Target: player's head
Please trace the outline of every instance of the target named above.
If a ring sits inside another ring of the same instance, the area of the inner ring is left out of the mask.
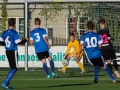
[[[99,21],[100,24],[106,24],[106,22],[104,18],[101,18]]]
[[[72,41],[72,43],[75,39],[75,35],[74,34],[70,34],[70,41]]]
[[[106,23],[105,19],[101,18],[99,21],[100,26],[105,26],[106,24]]]
[[[15,19],[14,18],[10,18],[8,21],[8,26],[10,27],[14,27],[15,25]]]
[[[40,26],[41,22],[42,21],[38,18],[35,18],[34,22],[36,26],[37,25]]]
[[[87,30],[93,30],[94,29],[94,25],[92,21],[88,21],[87,24]]]

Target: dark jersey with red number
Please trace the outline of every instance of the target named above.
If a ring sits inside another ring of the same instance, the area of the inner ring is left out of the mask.
[[[108,40],[108,37],[112,37],[111,36],[109,32],[109,29],[105,28],[101,29],[98,31],[98,33],[102,39],[103,41],[102,47],[101,50],[104,51],[108,50],[111,51],[112,50],[113,52],[113,49],[114,51],[113,46],[110,40]]]

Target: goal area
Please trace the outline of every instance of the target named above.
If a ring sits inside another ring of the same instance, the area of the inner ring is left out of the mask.
[[[30,31],[35,28],[34,24],[34,20],[37,16],[38,17],[41,19],[41,27],[46,29],[46,30],[48,34],[50,44],[51,42],[52,47],[50,50],[52,56],[56,67],[61,67],[62,65],[61,60],[62,62],[67,45],[67,44],[69,41],[69,35],[74,32],[76,39],[80,40],[80,38],[86,31],[86,24],[88,20],[92,20],[94,22],[95,26],[95,31],[99,30],[99,25],[98,23],[100,18],[105,18],[107,22],[107,26],[110,30],[111,34],[117,39],[114,41],[113,42],[115,47],[118,48],[119,48],[118,44],[120,37],[120,33],[118,33],[119,29],[119,15],[120,11],[117,9],[119,8],[118,6],[120,3],[112,2],[82,2],[78,0],[74,1],[68,0],[53,0],[55,1],[50,0],[43,2],[45,1],[30,0],[26,0],[25,5],[25,14],[26,28],[25,26],[26,33],[26,37]],[[26,61],[26,66],[30,67],[32,66],[37,67],[38,65],[38,67],[42,66],[40,61],[35,60],[37,61],[32,62],[30,61]],[[34,51],[33,46],[28,46],[29,42],[27,45],[26,43],[26,55],[34,54]],[[69,66],[67,67],[77,67],[75,60],[73,61],[69,61],[71,62]],[[84,61],[81,60],[85,66],[89,66],[89,64],[87,61],[85,56],[81,59],[84,59]],[[26,57],[26,60],[28,60],[28,57]],[[27,71],[27,67],[26,68]]]

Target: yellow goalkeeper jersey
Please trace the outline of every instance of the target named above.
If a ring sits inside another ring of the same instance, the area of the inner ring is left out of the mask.
[[[67,46],[66,54],[68,54],[70,52],[71,48],[72,48],[75,50],[71,53],[75,55],[75,53],[76,55],[79,49],[79,45],[80,45],[78,40],[74,40],[73,43],[71,40],[68,44],[68,48]]]

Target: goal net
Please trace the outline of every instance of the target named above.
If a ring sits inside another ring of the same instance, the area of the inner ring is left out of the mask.
[[[111,34],[116,38],[116,41],[113,42],[115,46],[115,47],[119,48],[118,45],[118,41],[120,37],[119,29],[119,14],[120,12],[117,6],[120,4],[118,3],[109,3],[103,2],[99,3],[90,2],[92,3],[82,2],[41,2],[37,2],[33,1],[35,2],[28,2],[28,7],[27,11],[28,17],[28,22],[27,24],[28,28],[28,32],[29,32],[35,28],[34,21],[35,18],[38,17],[41,19],[41,27],[46,29],[46,30],[48,34],[49,40],[52,46],[52,47],[50,50],[52,56],[56,67],[62,67],[62,62],[67,46],[68,41],[69,43],[69,35],[74,32],[76,39],[80,40],[80,38],[86,31],[86,24],[88,20],[92,20],[94,22],[95,26],[95,30],[96,32],[99,28],[99,26],[98,22],[100,18],[105,18],[107,21],[107,26],[110,30]],[[35,54],[33,46],[32,47],[29,43],[28,50],[28,54],[30,58],[30,60],[28,60],[28,67],[42,67],[42,64],[38,59]],[[86,57],[86,55],[84,55],[81,61],[84,65],[84,66],[89,67],[90,65],[87,60]],[[78,67],[75,61],[75,60],[71,61],[70,60],[70,64],[67,66],[70,67]],[[48,65],[49,67],[49,62]]]

